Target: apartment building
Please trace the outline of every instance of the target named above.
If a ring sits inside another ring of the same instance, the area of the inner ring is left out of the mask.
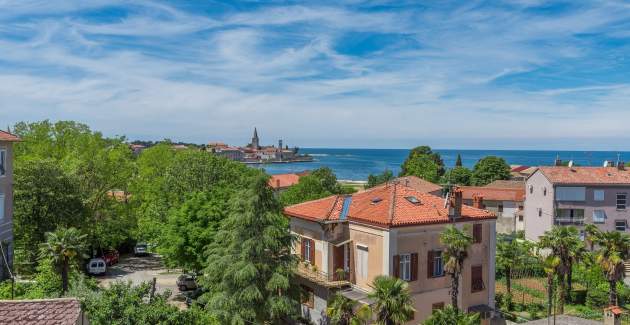
[[[349,298],[367,304],[371,304],[368,294],[371,290],[370,284],[379,275],[395,276],[409,282],[416,312],[410,324],[416,324],[431,315],[433,309],[441,308],[450,302],[450,278],[444,272],[443,246],[438,238],[448,223],[469,230],[475,239],[469,251],[460,283],[459,306],[465,310],[482,312],[487,319],[494,306],[495,258],[496,243],[495,216],[489,211],[463,205],[461,190],[455,190],[449,200],[417,190],[402,180],[389,183],[350,195],[336,195],[287,207],[284,212],[290,219],[291,230],[299,239],[293,249],[302,259],[298,269],[298,281],[306,295],[303,300],[303,315],[316,323],[325,323],[325,313],[328,299],[337,291]]]
[[[482,208],[492,212],[497,216],[497,232],[509,234],[515,231],[519,231],[524,230],[524,210],[525,188],[525,183],[521,181],[504,181],[489,184],[485,186],[467,186],[461,187],[463,194],[464,204],[471,206],[475,205],[475,199],[480,198],[483,202]]]
[[[628,221],[630,217],[630,211],[628,207],[628,196],[630,192],[630,173],[621,162],[618,167],[571,167],[565,166],[541,167],[526,180],[525,221],[525,232],[526,238],[535,241],[546,231],[551,229],[555,225],[572,225],[580,228],[586,224],[594,224],[604,231],[616,230],[624,232],[628,231]]]
[[[9,277],[9,269],[12,269],[13,253],[13,234],[12,230],[13,196],[13,161],[12,163],[13,152],[12,143],[19,141],[19,138],[11,133],[0,130],[0,251],[0,281]]]

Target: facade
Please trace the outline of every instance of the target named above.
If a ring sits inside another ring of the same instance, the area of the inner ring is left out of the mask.
[[[0,280],[7,279],[10,275],[9,269],[12,270],[13,260],[13,222],[13,152],[13,143],[19,141],[18,137],[10,133],[4,131],[0,131],[0,251]]]
[[[573,225],[579,228],[586,224],[594,224],[604,231],[628,231],[628,221],[630,217],[630,211],[628,207],[628,197],[630,193],[630,173],[621,162],[620,167],[566,167],[562,166],[546,167],[541,167],[528,178],[526,184],[525,219],[525,234],[527,239],[535,241],[546,231],[551,229],[553,225]]]
[[[497,232],[502,233],[509,233],[524,230],[524,212],[525,186],[524,182],[500,182],[502,183],[491,184],[482,187],[466,186],[461,188],[465,205],[473,206],[475,197],[482,199],[483,208],[493,212],[497,217]]]
[[[291,231],[300,238],[293,249],[302,259],[298,272],[298,280],[305,294],[303,301],[303,315],[317,324],[326,323],[325,311],[328,299],[338,291],[348,298],[367,304],[371,303],[367,297],[372,282],[379,275],[395,276],[409,282],[416,312],[410,324],[416,324],[429,317],[433,309],[442,307],[450,302],[450,278],[444,273],[443,248],[438,237],[448,223],[472,231],[475,242],[470,249],[460,281],[459,305],[467,311],[491,311],[494,306],[494,285],[496,241],[495,216],[488,211],[462,205],[461,191],[455,190],[446,207],[444,198],[419,191],[400,182],[391,182],[386,184],[347,196],[338,195],[286,207],[284,212],[290,219]]]
[[[86,315],[81,308],[80,302],[75,298],[58,298],[56,299],[15,300],[0,300],[0,324],[40,325],[46,324],[65,325],[89,325],[90,323]]]

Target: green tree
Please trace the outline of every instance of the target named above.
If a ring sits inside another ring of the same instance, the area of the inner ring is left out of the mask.
[[[288,220],[281,214],[281,206],[275,199],[272,191],[267,184],[268,178],[262,176],[257,178],[252,187],[241,191],[230,200],[231,208],[227,218],[223,221],[215,239],[208,250],[208,264],[202,284],[211,291],[207,294],[208,302],[205,308],[222,323],[241,324],[250,323],[281,322],[298,309],[297,296],[300,291],[291,285],[292,270],[298,262],[291,252],[293,237],[289,231]]]
[[[529,260],[530,254],[530,247],[525,241],[521,241],[515,238],[509,237],[501,234],[497,242],[496,261],[497,267],[501,270],[505,277],[506,281],[507,294],[511,296],[511,274],[513,269],[521,267]]]
[[[439,153],[433,152],[429,146],[420,146],[412,149],[401,167],[400,176],[405,176],[412,175],[420,177],[426,180],[435,182],[445,173],[445,169],[443,161]]]
[[[461,155],[459,154],[458,154],[456,159],[455,166],[456,167],[461,167],[463,166],[462,161]]]
[[[551,251],[550,255],[559,258],[560,262],[557,268],[556,273],[558,278],[558,282],[560,286],[559,297],[559,303],[558,307],[560,314],[564,313],[564,305],[567,300],[567,294],[568,282],[567,278],[570,274],[569,270],[572,266],[574,260],[573,253],[579,246],[583,245],[583,243],[580,239],[578,230],[572,226],[565,227],[561,226],[554,226],[550,231],[546,231],[539,239],[539,248],[548,249]]]
[[[451,305],[447,305],[445,308],[441,309],[435,310],[429,318],[423,322],[423,325],[475,325],[480,323],[479,313],[467,314],[462,312],[456,308]]]
[[[336,293],[329,301],[326,311],[327,315],[330,319],[330,322],[335,325],[359,325],[368,324],[371,317],[371,310],[368,304],[359,306],[359,303],[353,300],[349,299],[338,293]]]
[[[69,271],[72,263],[78,262],[84,257],[86,235],[81,233],[75,228],[60,228],[53,232],[46,233],[46,241],[40,245],[40,255],[42,259],[50,258],[59,270],[61,277],[61,290],[63,295],[67,292],[68,288]]]
[[[402,324],[412,319],[415,311],[412,298],[409,291],[407,282],[397,278],[386,276],[377,276],[370,285],[372,292],[367,296],[375,301],[373,308],[376,315],[376,323],[383,325],[393,325]]]
[[[488,156],[478,161],[475,165],[472,172],[471,183],[477,186],[484,186],[496,180],[506,180],[510,178],[510,167],[503,158],[492,156]]]
[[[445,247],[445,261],[444,268],[445,272],[449,274],[451,278],[451,302],[454,308],[458,309],[459,279],[463,269],[463,264],[468,255],[468,249],[472,243],[473,239],[466,229],[461,230],[451,225],[447,225],[440,235],[440,241]]]
[[[368,175],[368,179],[365,188],[368,189],[387,182],[394,179],[393,173],[389,170],[385,170],[382,174],[378,174],[374,175],[372,174]]]
[[[547,308],[548,306],[547,313],[547,319],[551,316],[552,307],[554,291],[554,278],[556,275],[558,268],[561,263],[560,257],[553,255],[548,255],[547,257],[543,258],[541,263],[542,267],[547,276],[547,297],[548,301]]]
[[[349,192],[337,183],[336,177],[330,168],[324,167],[315,170],[309,175],[301,177],[298,183],[292,186],[280,195],[280,201],[285,205],[290,205],[312,200],[323,198],[335,194],[346,194]]]
[[[462,167],[456,167],[446,172],[444,176],[445,182],[452,184],[462,185],[467,186],[465,185],[470,185],[472,173],[468,168]]]
[[[595,260],[602,270],[606,279],[609,284],[609,306],[618,305],[617,296],[617,283],[623,280],[624,276],[624,262],[628,257],[628,251],[630,248],[630,236],[616,231],[603,232],[597,237],[596,242],[598,249],[595,256]]]
[[[592,252],[594,251],[594,247],[595,243],[601,234],[601,232],[598,227],[594,224],[588,224],[584,226],[585,239],[589,246],[589,250]]]

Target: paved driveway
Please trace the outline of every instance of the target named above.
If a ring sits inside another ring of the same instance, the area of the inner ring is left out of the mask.
[[[172,293],[171,297],[179,293],[176,284],[176,279],[182,273],[178,270],[167,270],[163,265],[162,261],[158,255],[153,255],[138,257],[132,255],[120,256],[120,261],[118,264],[108,267],[106,275],[98,278],[99,283],[103,286],[107,286],[111,283],[118,280],[123,281],[132,281],[133,284],[139,284],[143,282],[150,282],[155,276],[156,280],[156,292],[161,293],[168,289]]]

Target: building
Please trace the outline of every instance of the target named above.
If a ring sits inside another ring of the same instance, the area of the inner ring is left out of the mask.
[[[9,278],[13,267],[13,211],[13,143],[21,141],[16,135],[0,130],[0,281]]]
[[[298,183],[300,178],[303,176],[309,175],[311,173],[308,171],[305,171],[298,173],[276,174],[271,176],[267,184],[275,191],[279,193],[284,191],[289,188],[289,187]]]
[[[513,180],[522,181],[525,181],[532,173],[536,171],[536,167],[532,167],[523,165],[513,165],[515,166],[510,166],[511,170],[510,172],[512,181]]]
[[[132,153],[136,156],[138,156],[142,151],[146,149],[146,147],[145,145],[137,144],[131,144],[129,146],[132,151]]]
[[[497,217],[497,232],[502,233],[509,233],[524,230],[524,210],[525,188],[525,183],[520,181],[505,181],[501,182],[495,182],[482,187],[469,186],[461,187],[463,194],[464,204],[473,206],[476,198],[481,199],[483,203],[482,207],[494,213]]]
[[[250,145],[249,143],[249,147],[255,150],[261,149],[260,148],[260,141],[257,133],[257,129],[255,128],[253,136]]]
[[[225,157],[232,160],[239,161],[243,161],[245,156],[244,152],[239,148],[226,146],[224,147],[219,147],[215,148],[212,152],[217,155],[223,157]]]
[[[594,224],[604,231],[618,230],[626,233],[630,216],[628,208],[628,196],[630,192],[630,172],[620,162],[619,167],[572,167],[566,166],[540,167],[526,180],[525,219],[525,238],[536,241],[546,231],[551,229],[553,225],[573,225],[581,228],[584,224]]]
[[[469,250],[460,282],[459,306],[470,311],[482,311],[486,318],[494,306],[494,286],[496,241],[495,216],[489,211],[462,205],[461,190],[455,189],[446,206],[443,198],[417,190],[400,182],[392,182],[350,195],[336,195],[287,207],[283,211],[290,219],[291,230],[299,239],[293,248],[303,261],[299,266],[297,280],[305,293],[302,309],[303,315],[316,323],[324,322],[328,298],[337,291],[349,298],[367,304],[371,303],[367,297],[372,281],[379,275],[395,276],[408,281],[416,311],[414,318],[409,324],[417,324],[431,315],[433,309],[442,307],[450,302],[450,278],[445,274],[443,266],[443,247],[438,238],[448,224],[454,224],[458,227],[469,227],[475,242]]]
[[[438,196],[443,196],[443,187],[439,185],[433,183],[416,176],[405,176],[401,177],[395,179],[394,181],[414,189],[421,192]]]
[[[0,300],[0,324],[39,325],[46,325],[50,324],[59,325],[89,325],[89,321],[84,312],[82,311],[80,302],[75,298],[59,298],[55,299],[17,300]]]

